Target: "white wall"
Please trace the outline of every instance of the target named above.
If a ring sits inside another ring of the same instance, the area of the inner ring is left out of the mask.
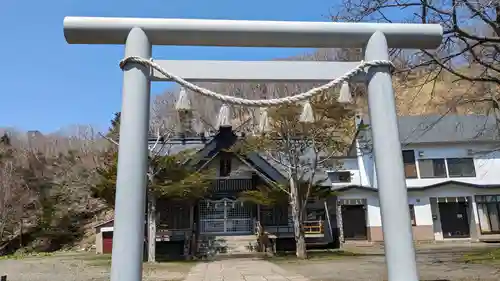
[[[382,226],[382,223],[380,211],[380,206],[378,197],[378,193],[371,191],[359,189],[351,189],[346,191],[339,194],[339,199],[367,199],[367,226],[374,226],[372,227]],[[432,214],[430,208],[430,202],[429,197],[426,197],[421,194],[417,195],[409,194],[408,204],[413,204],[415,209],[415,217],[417,225],[432,225]]]
[[[418,171],[418,159],[444,158],[463,157],[473,157],[476,171],[476,177],[448,178],[416,179],[406,179],[407,187],[419,187],[431,185],[452,180],[456,181],[476,184],[481,185],[500,184],[500,151],[492,151],[491,146],[478,144],[448,144],[444,145],[436,144],[428,144],[424,145],[409,145],[402,148],[415,150],[417,165],[417,173]],[[356,160],[352,159],[344,159],[344,168],[341,170],[349,170],[352,174],[352,179],[349,185],[355,185],[368,186],[376,188],[376,178],[374,158],[372,153],[362,152],[359,146],[357,149],[358,155]],[[484,153],[469,155],[469,149],[474,152],[485,151]],[[334,186],[341,186],[346,185],[346,183],[333,183]]]
[[[367,199],[367,226],[381,226],[380,208],[378,202],[378,193],[371,191],[359,189],[351,189],[346,191],[339,194],[338,197],[340,199]]]
[[[418,160],[420,159],[473,157],[477,177],[463,178],[406,179],[406,183],[409,188],[408,197],[408,204],[414,204],[415,216],[417,226],[432,225],[434,230],[435,240],[443,240],[438,209],[433,211],[430,202],[430,198],[447,197],[472,197],[471,206],[475,222],[478,223],[478,215],[474,195],[495,195],[500,194],[500,188],[496,189],[487,188],[483,189],[456,185],[450,185],[422,190],[411,190],[412,187],[422,187],[452,180],[453,181],[484,185],[500,184],[500,152],[491,150],[491,146],[474,144],[449,144],[445,145],[435,144],[428,144],[424,145],[410,145],[403,147],[404,150],[409,149],[415,150],[417,169],[418,174]],[[357,159],[345,159],[343,169],[352,172],[352,178],[350,183],[333,183],[334,186],[356,185],[377,188],[374,159],[371,153],[364,153],[357,147]],[[372,191],[359,189],[350,189],[339,194],[339,199],[367,199],[367,226],[382,226],[378,193]],[[433,213],[437,215],[437,220],[433,221]],[[481,151],[485,153],[476,153]],[[470,154],[471,150],[474,154]]]
[[[457,144],[453,146],[434,145],[418,146],[409,146],[404,149],[414,149],[416,154],[417,168],[419,159],[445,158],[462,157],[473,157],[476,171],[476,177],[452,178],[415,179],[407,179],[407,185],[411,187],[425,186],[451,180],[481,185],[500,184],[500,173],[495,171],[500,171],[500,152],[496,151],[483,153],[475,155],[468,155],[468,149],[474,152],[481,151],[491,151],[491,147],[485,145],[469,144]]]
[[[496,189],[481,189],[451,185],[442,187],[429,189],[424,191],[410,191],[408,194],[408,204],[414,204],[415,216],[417,226],[429,225],[433,225],[433,221],[430,200],[431,197],[472,197],[473,201],[471,202],[474,212],[474,217],[477,224],[478,218],[477,210],[474,199],[474,195],[487,195],[500,194],[500,188]],[[367,199],[367,226],[382,226],[380,211],[380,206],[378,198],[378,193],[372,191],[359,189],[351,189],[338,194],[339,199]]]
[[[364,169],[358,169],[358,159],[356,158],[348,158],[338,161],[342,163],[341,164],[339,168],[335,170],[334,171],[334,172],[343,171],[349,171],[351,174],[351,181],[349,184],[355,185],[368,186],[368,184],[366,181],[366,177],[362,174],[363,170]],[[335,186],[342,186],[346,184],[347,183],[332,183],[334,187]]]

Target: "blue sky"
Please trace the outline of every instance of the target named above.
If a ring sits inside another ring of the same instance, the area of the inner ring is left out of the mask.
[[[122,73],[117,64],[123,56],[123,46],[101,45],[70,45],[65,42],[62,23],[65,16],[86,16],[194,18],[265,20],[284,20],[327,21],[330,8],[335,4],[334,0],[260,0],[246,1],[224,0],[180,0],[176,1],[162,0],[28,0],[0,0],[0,23],[2,35],[0,46],[1,61],[0,74],[0,127],[13,127],[23,130],[39,130],[43,132],[51,132],[73,124],[91,124],[100,129],[106,128],[115,111],[120,111],[121,99]],[[293,55],[307,51],[303,49],[176,47],[163,46],[154,48],[153,54],[154,58],[171,59],[211,59],[262,60]],[[161,93],[169,84],[153,83],[152,95]]]

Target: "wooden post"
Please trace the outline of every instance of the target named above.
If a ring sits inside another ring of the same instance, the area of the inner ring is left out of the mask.
[[[329,241],[333,241],[334,237],[333,236],[333,232],[330,215],[330,210],[328,206],[328,198],[323,200],[325,212],[325,219],[327,222],[328,227],[329,231],[328,233],[331,240]],[[324,231],[323,232],[324,234]]]
[[[196,253],[195,254],[196,238],[197,240],[195,227],[194,214],[195,210],[194,203],[190,202],[189,205],[189,222],[190,220],[189,228],[189,232],[187,236],[187,240],[186,242],[188,243],[187,248],[187,253],[185,252],[184,254],[186,258],[186,259],[190,260]]]
[[[191,229],[193,229],[195,221],[194,220],[194,215],[195,209],[193,204],[190,204],[189,209],[190,209],[189,214],[189,219],[190,223],[189,224]]]
[[[336,201],[336,217],[338,233],[339,244],[339,248],[342,248],[342,246],[344,242],[343,222],[342,219],[342,205],[340,200],[338,198]]]
[[[157,233],[156,226],[157,223],[156,218],[157,214],[156,207],[156,197],[153,191],[148,188],[148,196],[147,194],[148,202],[147,215],[148,237],[147,242],[148,242],[147,246],[148,262],[152,263],[156,262],[156,231]]]
[[[23,220],[21,217],[20,224],[20,229],[19,244],[20,249],[24,248],[23,247],[23,230],[24,232],[23,227]]]
[[[261,219],[260,214],[261,216],[260,212],[261,214],[260,210],[261,212],[260,207],[261,207],[260,204],[257,204],[257,221],[259,221],[260,223]]]

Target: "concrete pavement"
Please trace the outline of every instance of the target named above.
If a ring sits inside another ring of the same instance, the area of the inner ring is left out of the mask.
[[[197,264],[191,269],[186,278],[185,281],[268,281],[309,281],[309,279],[297,274],[289,272],[274,264],[264,260],[252,259],[228,259]]]

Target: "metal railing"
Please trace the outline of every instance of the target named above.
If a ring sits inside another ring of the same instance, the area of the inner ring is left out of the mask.
[[[213,185],[215,193],[216,192],[239,192],[252,189],[252,179],[250,178],[243,178],[217,177],[219,178],[215,178]]]
[[[254,220],[251,218],[229,218],[227,219],[206,219],[200,220],[200,233],[225,233],[229,234],[244,233],[252,233],[252,227],[254,224]]]
[[[304,233],[307,234],[324,234],[324,221],[322,220],[311,220],[307,221],[304,221],[303,225]],[[265,230],[271,233],[293,233],[293,226],[289,225],[267,225],[269,226],[264,226]],[[257,223],[255,228],[257,232]]]
[[[324,222],[323,220],[319,220],[317,221],[304,221],[304,226],[303,226],[305,234],[323,234],[324,232]]]

